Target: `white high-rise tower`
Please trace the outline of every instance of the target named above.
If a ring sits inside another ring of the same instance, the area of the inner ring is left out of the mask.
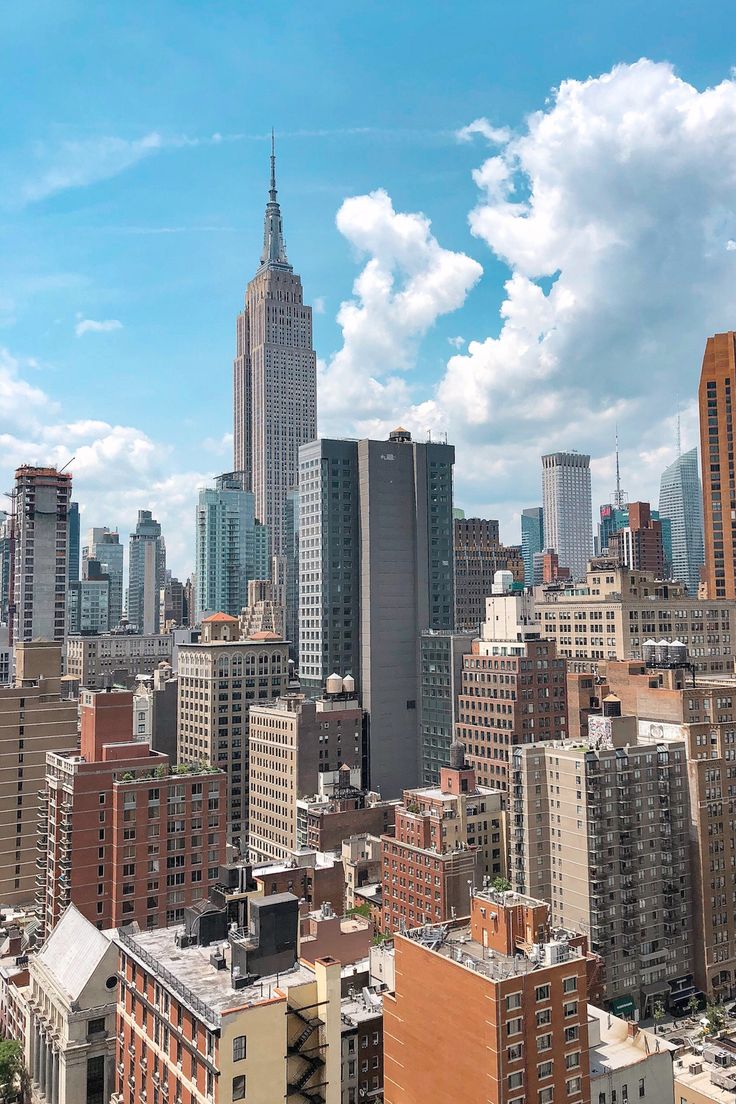
[[[244,487],[254,492],[256,519],[268,526],[273,554],[279,555],[284,551],[285,510],[288,491],[298,484],[298,446],[316,438],[316,358],[312,343],[312,310],[304,304],[301,280],[288,262],[275,180],[275,152],[272,138],[270,191],[264,219],[264,242],[259,269],[246,288],[245,306],[237,320],[237,351],[234,363],[234,469],[244,473]]]
[[[585,578],[588,561],[593,553],[590,456],[574,452],[559,453],[542,456],[542,478],[545,546],[557,552],[560,565],[570,568],[574,581]]]

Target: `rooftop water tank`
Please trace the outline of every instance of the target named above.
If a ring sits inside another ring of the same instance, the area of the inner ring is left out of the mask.
[[[341,694],[343,690],[343,678],[336,673],[334,673],[327,677],[325,685],[327,695]]]

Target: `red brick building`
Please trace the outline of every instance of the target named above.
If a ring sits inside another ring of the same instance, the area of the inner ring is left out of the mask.
[[[463,746],[456,743],[451,746],[451,766],[441,768],[440,787],[404,791],[404,801],[397,806],[395,837],[382,836],[382,880],[380,926],[383,932],[397,931],[402,923],[410,928],[422,923],[439,923],[455,915],[467,915],[471,890],[481,885],[484,877],[503,877],[506,873],[506,833],[501,791],[477,787],[474,770],[465,763]]]
[[[426,1104],[429,1100],[448,1104],[543,1104],[588,1104],[590,1098],[587,1009],[589,960],[583,937],[551,940],[546,903],[512,893],[483,892],[472,897],[470,919],[442,927],[426,927],[395,937],[396,992],[384,995],[384,1099],[387,1104]]]
[[[70,901],[100,930],[137,921],[143,929],[178,923],[186,905],[208,896],[210,886],[217,882],[220,866],[225,860],[225,830],[223,820],[225,774],[212,768],[170,768],[168,756],[150,750],[149,744],[132,740],[133,701],[131,692],[86,691],[80,699],[81,735],[80,754],[69,752],[49,753],[39,832],[39,900],[45,931],[49,933]]]
[[[628,504],[628,525],[610,536],[608,547],[609,555],[614,556],[619,563],[633,569],[653,572],[657,580],[665,577],[665,563],[661,521],[652,518],[650,504],[646,502],[633,502]]]
[[[500,595],[487,599],[487,619],[482,628],[482,639],[474,641],[471,653],[464,656],[455,737],[466,746],[468,762],[474,767],[479,784],[507,789],[511,750],[514,745],[567,738],[567,714],[566,660],[558,657],[555,643],[542,639],[526,596]]]

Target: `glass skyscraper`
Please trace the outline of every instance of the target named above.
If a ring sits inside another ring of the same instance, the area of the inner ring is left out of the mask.
[[[521,517],[521,536],[522,558],[524,565],[524,583],[527,587],[533,585],[533,568],[534,554],[542,551],[544,547],[544,526],[543,517],[544,513],[542,507],[535,507],[522,510]]]
[[[196,569],[195,574],[196,622],[200,621],[203,615],[220,612],[236,617],[247,604],[248,582],[253,579],[270,579],[268,536],[267,528],[255,519],[255,495],[244,487],[244,477],[242,472],[230,472],[216,478],[215,487],[200,490],[196,513]]]
[[[704,561],[703,515],[702,496],[698,462],[697,447],[678,457],[662,474],[660,483],[659,514],[662,519],[669,518],[671,523],[672,575],[686,585],[690,594],[696,595],[700,578],[700,569]]]

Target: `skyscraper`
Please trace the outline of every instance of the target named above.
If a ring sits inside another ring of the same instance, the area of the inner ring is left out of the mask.
[[[12,591],[14,580],[14,538],[13,531],[14,519],[7,513],[4,521],[0,521],[0,624],[12,621],[12,614],[10,608]]]
[[[71,501],[69,505],[68,516],[68,583],[78,582],[80,577],[80,526],[79,503]]]
[[[736,598],[736,522],[731,520],[736,510],[736,470],[733,445],[733,393],[736,389],[736,333],[732,331],[708,337],[702,365],[699,390],[699,405],[703,494],[705,577],[708,597]]]
[[[139,510],[135,532],[130,534],[129,557],[129,580],[127,614],[130,623],[137,626],[139,632],[146,634],[158,633],[160,620],[160,591],[166,580],[166,551],[160,525],[148,510]]]
[[[15,605],[13,638],[16,643],[31,640],[63,641],[65,630],[68,548],[68,515],[71,492],[71,474],[51,468],[24,466],[16,470],[14,499],[15,509],[14,601]]]
[[[520,584],[525,573],[520,546],[503,546],[499,537],[499,524],[497,520],[474,518],[454,518],[454,574],[455,606],[454,625],[459,631],[476,630],[485,617],[485,597],[491,593],[496,571],[503,570],[510,571]]]
[[[398,796],[409,780],[418,780],[419,633],[425,629],[452,629],[454,610],[452,484],[454,448],[445,444],[417,443],[401,427],[390,434],[389,441],[318,441],[302,446],[300,458],[300,680],[307,690],[318,689],[331,672],[354,675],[370,725],[370,784],[387,797]]]
[[[82,570],[83,578],[89,578],[88,560],[95,560],[99,563],[101,572],[109,578],[109,627],[114,629],[122,618],[123,606],[123,566],[124,550],[117,531],[104,527],[95,527],[88,530],[87,543],[82,550]]]
[[[570,568],[574,580],[584,579],[588,561],[593,553],[590,456],[575,452],[560,452],[542,456],[542,479],[545,546],[558,552],[560,565]]]
[[[269,578],[268,530],[255,519],[254,493],[244,488],[244,473],[232,472],[216,477],[215,487],[200,490],[196,514],[196,567],[195,571],[196,621],[201,620],[203,614],[221,612],[236,618],[248,602],[248,582],[253,579]]]
[[[679,456],[662,474],[660,483],[659,512],[661,520],[669,519],[671,526],[671,541],[672,577],[684,583],[692,596],[696,595],[699,582],[700,570],[704,560],[702,495],[697,452],[695,448]]]
[[[285,537],[285,505],[288,492],[298,481],[298,446],[316,438],[316,359],[312,344],[312,308],[303,304],[302,283],[287,258],[280,207],[276,197],[275,156],[272,142],[270,191],[264,219],[264,243],[259,268],[247,288],[244,308],[237,320],[237,347],[234,365],[234,468],[245,475],[244,488],[254,491],[256,516],[270,529],[273,555],[281,555]]]
[[[525,586],[533,586],[533,564],[534,554],[542,552],[544,548],[544,512],[542,507],[533,507],[522,510],[521,519],[521,536],[522,558],[524,565],[524,580]]]

